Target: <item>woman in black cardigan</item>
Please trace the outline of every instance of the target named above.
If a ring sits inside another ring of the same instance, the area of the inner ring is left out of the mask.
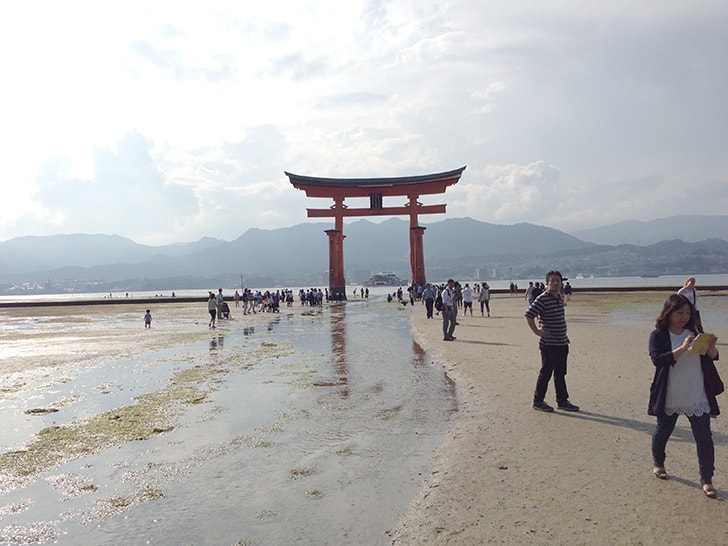
[[[705,356],[689,350],[696,336],[694,308],[688,299],[681,295],[673,294],[666,301],[649,340],[649,353],[656,370],[651,388],[648,414],[656,416],[657,422],[652,439],[653,473],[659,479],[668,479],[664,465],[666,445],[680,414],[685,414],[690,422],[697,448],[701,483],[706,496],[715,499],[717,495],[712,483],[714,468],[714,448],[710,426],[710,418],[720,414],[716,397],[724,389],[713,362],[718,359],[717,338],[712,335]]]

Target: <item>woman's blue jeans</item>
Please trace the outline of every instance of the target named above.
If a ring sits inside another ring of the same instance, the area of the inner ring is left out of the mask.
[[[702,415],[688,415],[697,450],[701,483],[711,483],[714,471],[714,447],[710,425],[710,416],[707,412]],[[657,424],[652,437],[652,454],[655,467],[664,467],[666,455],[665,451],[666,445],[674,429],[679,414],[657,416]]]

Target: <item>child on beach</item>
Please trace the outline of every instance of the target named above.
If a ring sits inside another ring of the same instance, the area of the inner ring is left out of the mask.
[[[208,311],[211,318],[209,324],[209,328],[213,330],[216,326],[215,325],[217,309],[217,301],[216,297],[214,293],[210,291],[209,293],[208,306]]]
[[[152,317],[149,309],[147,309],[144,318],[145,329],[147,328],[151,328]]]

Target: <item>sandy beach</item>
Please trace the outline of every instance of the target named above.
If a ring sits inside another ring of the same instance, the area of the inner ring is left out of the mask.
[[[652,473],[650,443],[654,420],[645,413],[653,368],[647,353],[648,336],[667,293],[604,294],[576,293],[567,306],[568,333],[571,341],[567,381],[572,402],[582,407],[579,413],[533,411],[530,403],[540,362],[536,336],[530,332],[523,317],[526,305],[522,297],[498,296],[491,301],[492,317],[459,317],[455,343],[442,342],[441,319],[427,320],[423,309],[413,308],[412,323],[415,338],[457,384],[461,409],[455,425],[437,453],[422,488],[392,533],[393,544],[684,544],[700,542],[715,544],[728,542],[725,500],[728,496],[728,395],[718,397],[724,414],[711,422],[716,448],[715,484],[719,494],[718,501],[705,498],[700,488],[695,447],[687,419],[682,416],[667,448],[668,481],[657,480]],[[718,293],[701,300],[725,319],[728,296]],[[713,328],[706,321],[706,329],[718,335],[720,352],[728,350],[728,328]],[[555,406],[552,381],[545,401]],[[728,379],[725,363],[717,362],[718,370]]]
[[[576,293],[566,308],[571,344],[567,379],[572,403],[582,406],[579,413],[540,413],[530,407],[540,360],[536,339],[524,321],[525,302],[521,296],[496,295],[491,302],[492,317],[460,317],[455,342],[443,343],[440,317],[428,321],[420,304],[398,308],[398,315],[410,323],[414,337],[432,363],[443,368],[456,387],[459,410],[451,417],[452,428],[422,475],[408,477],[422,486],[382,541],[400,545],[439,544],[683,544],[699,541],[715,544],[728,542],[725,500],[728,496],[728,395],[719,396],[724,414],[712,422],[715,443],[717,502],[701,495],[695,448],[687,420],[682,417],[668,447],[668,481],[656,480],[651,473],[650,440],[654,422],[646,413],[648,389],[654,372],[647,353],[647,338],[668,291],[620,293]],[[92,367],[110,355],[130,360],[152,351],[213,339],[199,308],[170,304],[155,307],[155,329],[164,327],[164,336],[150,335],[141,326],[141,313],[134,305],[100,309],[16,309],[9,314],[3,329],[3,391],[9,398],[30,377],[70,365],[80,368]],[[701,307],[706,328],[718,335],[720,352],[728,351],[728,293],[701,293]],[[37,320],[45,321],[45,333],[34,338],[28,325]],[[253,319],[259,333],[268,331],[264,316]],[[726,363],[718,361],[718,368],[728,381]],[[552,383],[546,401],[555,405]]]

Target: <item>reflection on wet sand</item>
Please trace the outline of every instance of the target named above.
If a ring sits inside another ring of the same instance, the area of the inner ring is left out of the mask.
[[[224,340],[225,336],[222,334],[218,334],[211,339],[209,343],[209,348],[210,352],[215,352],[224,348]]]
[[[334,362],[334,368],[339,381],[338,383],[340,387],[339,392],[344,399],[349,396],[348,381],[348,368],[346,346],[346,305],[338,305],[331,311],[331,339],[332,349],[331,351]]]
[[[331,329],[330,333],[331,341],[331,356],[334,374],[337,380],[315,381],[313,384],[318,387],[339,387],[338,392],[341,398],[347,398],[349,395],[348,380],[348,369],[346,343],[346,304],[337,304],[332,306],[329,321]]]

